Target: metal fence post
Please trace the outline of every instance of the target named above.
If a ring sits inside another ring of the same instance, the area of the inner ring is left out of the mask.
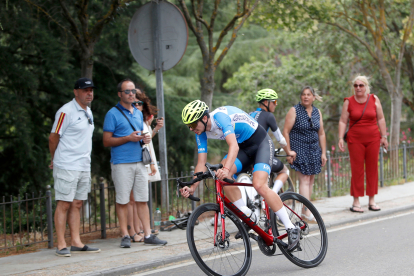
[[[331,197],[331,159],[330,152],[328,149],[327,154],[327,186],[328,184],[327,189],[328,189],[327,194],[328,197]]]
[[[194,166],[190,166],[190,176],[193,176],[194,172]],[[191,205],[193,212],[195,209],[195,205],[196,205],[195,201],[191,200]],[[197,198],[198,194],[197,190],[196,189],[194,196],[195,195]]]
[[[53,248],[54,244],[53,238],[54,240],[53,229],[53,221],[52,216],[53,218],[52,205],[51,186],[47,184],[46,199],[47,218],[47,222],[48,240],[48,248]]]
[[[148,204],[150,219],[150,224],[152,229],[154,228],[153,221],[153,208],[152,191],[152,182],[150,181],[148,181],[149,191],[149,199]]]
[[[106,221],[105,202],[105,197],[104,182],[103,184],[104,178],[102,177],[100,177],[100,185],[99,183],[100,189],[100,210],[101,228],[101,237],[102,239],[106,239]]]
[[[403,176],[406,183],[407,181],[407,162],[406,158],[407,146],[406,141],[401,142],[403,143]]]
[[[380,149],[380,187],[384,187],[384,169],[383,152],[383,146],[381,146]]]

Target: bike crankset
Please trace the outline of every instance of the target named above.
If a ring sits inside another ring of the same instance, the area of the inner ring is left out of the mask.
[[[272,246],[267,246],[266,244],[260,236],[257,237],[257,242],[262,253],[267,256],[273,256],[276,251],[276,244],[270,245]]]

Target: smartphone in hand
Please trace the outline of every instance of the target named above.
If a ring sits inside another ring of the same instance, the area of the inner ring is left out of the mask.
[[[386,153],[387,153],[387,152],[386,148],[383,148],[383,152]]]

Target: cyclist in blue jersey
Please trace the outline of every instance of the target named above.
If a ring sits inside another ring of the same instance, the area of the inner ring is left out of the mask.
[[[270,129],[276,139],[285,151],[288,156],[295,153],[291,153],[287,146],[287,143],[285,139],[277,125],[275,117],[273,114],[277,105],[277,101],[278,97],[277,93],[272,89],[263,89],[258,91],[256,95],[256,102],[258,102],[259,106],[255,111],[249,113],[258,123],[260,125],[268,132]],[[289,173],[288,169],[281,161],[274,157],[271,172],[277,174],[277,177],[274,183],[273,190],[277,193],[283,185],[283,183],[287,180]]]
[[[300,237],[300,228],[292,224],[280,198],[277,194],[268,187],[267,183],[273,161],[274,149],[273,142],[262,127],[251,117],[245,112],[233,106],[227,106],[219,107],[209,114],[209,108],[205,103],[199,100],[195,100],[185,106],[182,112],[182,120],[196,135],[196,139],[198,150],[198,159],[195,173],[205,171],[205,164],[207,161],[207,139],[214,139],[226,140],[229,147],[228,154],[222,159],[223,168],[216,171],[216,176],[222,180],[226,178],[230,179],[232,175],[252,166],[254,166],[253,179],[253,186],[275,212],[285,226],[288,233],[288,250],[293,250],[297,247]],[[237,186],[225,186],[224,190],[227,196],[237,208],[246,213],[251,210],[246,206],[242,198],[240,190]],[[198,182],[189,187],[181,188],[181,194],[185,197],[193,194],[199,183]]]

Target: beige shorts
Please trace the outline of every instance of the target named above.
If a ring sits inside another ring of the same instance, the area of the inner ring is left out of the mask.
[[[136,202],[148,202],[149,198],[148,179],[148,175],[147,170],[145,166],[142,162],[137,162],[135,163],[111,164],[112,174],[112,178],[114,182],[116,194],[116,202],[119,204],[127,204],[130,200],[130,196],[132,190]]]
[[[91,190],[91,176],[90,171],[81,171],[65,170],[54,166],[53,169],[54,184],[55,194],[55,200],[58,201],[59,200],[69,202],[73,202],[74,199],[79,200],[87,200],[88,194]]]

